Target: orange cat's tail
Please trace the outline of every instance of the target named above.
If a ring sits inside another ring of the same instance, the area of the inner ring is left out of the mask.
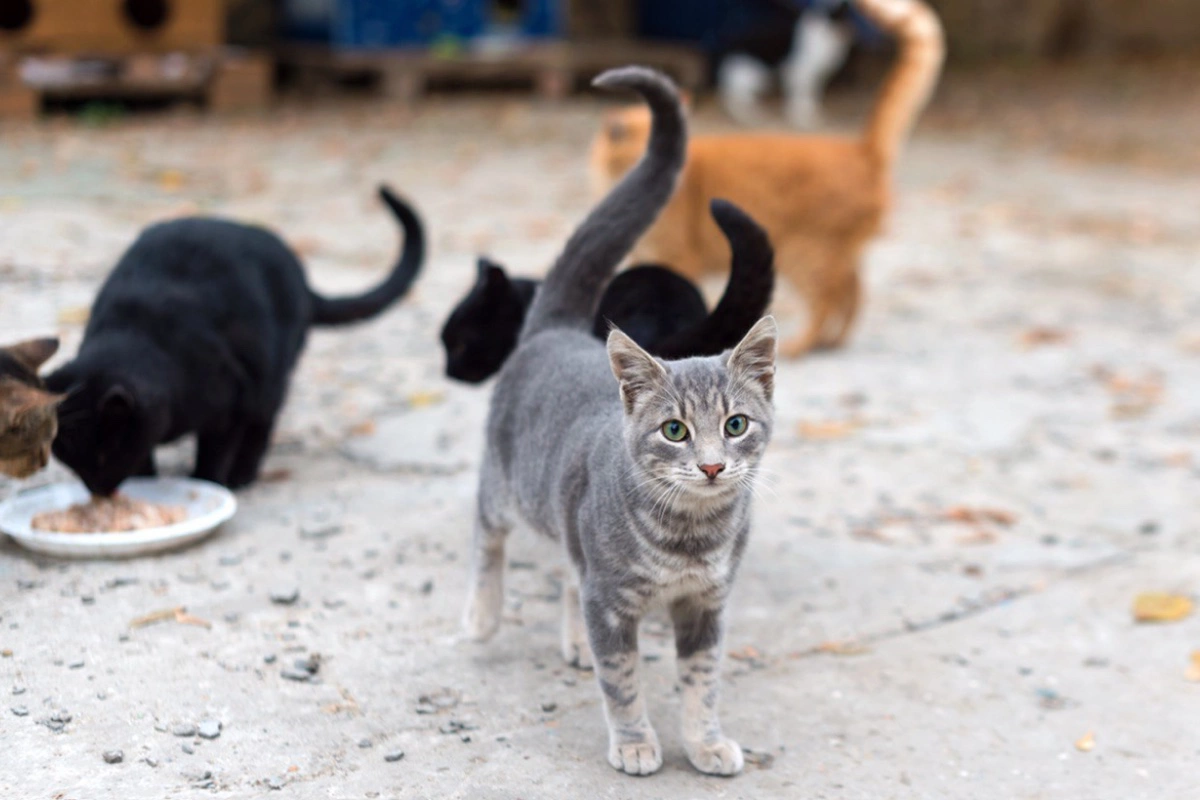
[[[899,49],[898,58],[875,105],[865,132],[865,142],[886,168],[892,164],[920,112],[930,97],[937,82],[945,54],[944,33],[939,19],[934,11],[921,0],[856,0],[856,6],[862,9],[872,21],[897,38]]]

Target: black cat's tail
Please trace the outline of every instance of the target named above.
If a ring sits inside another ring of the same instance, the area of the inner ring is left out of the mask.
[[[694,356],[715,355],[735,346],[766,312],[772,297],[775,280],[773,249],[765,231],[747,214],[727,200],[713,199],[710,205],[712,216],[728,240],[733,254],[730,276],[723,296],[711,313],[700,322],[669,337],[651,348],[655,355],[668,360]]]
[[[587,332],[591,327],[601,294],[621,260],[653,223],[670,198],[686,156],[687,134],[683,108],[676,87],[664,74],[644,67],[626,67],[603,72],[592,84],[604,88],[626,88],[639,92],[650,108],[653,120],[651,134],[644,157],[589,215],[571,236],[536,296],[522,330],[522,341],[549,328],[572,328]]]
[[[392,272],[384,282],[364,294],[348,297],[328,298],[312,293],[314,307],[313,324],[330,326],[346,324],[368,319],[380,313],[407,293],[419,273],[424,260],[425,242],[423,226],[415,211],[388,188],[381,185],[379,189],[380,197],[389,207],[404,229],[404,244],[402,253]]]

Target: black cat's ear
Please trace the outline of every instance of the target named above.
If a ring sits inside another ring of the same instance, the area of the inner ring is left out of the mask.
[[[56,338],[48,337],[25,341],[4,349],[12,357],[31,372],[36,373],[44,363],[50,359],[58,351],[60,341]]]
[[[507,292],[511,285],[507,275],[504,269],[492,263],[481,276],[482,282],[486,291],[491,292]]]
[[[100,401],[99,410],[101,417],[111,419],[121,419],[127,417],[133,411],[135,404],[135,398],[128,388],[120,385],[114,385],[105,392]]]

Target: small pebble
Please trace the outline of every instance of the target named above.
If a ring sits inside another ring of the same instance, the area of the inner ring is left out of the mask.
[[[373,743],[368,739],[363,739],[358,742],[358,747],[364,749],[372,747]]]
[[[13,714],[18,717],[24,717],[28,715],[28,711],[27,707],[22,705],[23,706],[17,706],[10,708]]]
[[[541,707],[542,711],[546,713],[550,713],[554,712],[557,708],[557,704],[553,702],[545,702],[547,703],[542,703]]]
[[[195,724],[184,723],[174,727],[172,730],[172,735],[179,737],[191,737],[196,735],[197,731]]]
[[[21,686],[14,686],[12,690],[12,695],[20,695],[26,693],[26,688]]]
[[[220,721],[208,719],[200,722],[198,726],[198,734],[201,738],[208,739],[215,739],[219,737],[223,726]]]
[[[384,760],[387,762],[397,762],[404,758],[405,754],[403,750],[395,750],[387,752],[384,756]]]
[[[95,597],[92,595],[84,595],[80,598],[83,605],[93,605],[95,602]]]
[[[190,755],[195,753],[194,749],[191,744],[187,743],[183,743],[181,748],[184,753]]]
[[[304,670],[299,670],[287,667],[284,667],[281,671],[281,676],[286,679],[299,682],[307,682],[311,680],[312,674]]]
[[[157,767],[159,763],[158,760],[152,757],[147,757],[143,759],[144,763],[151,767]]]
[[[264,663],[269,664],[273,664],[277,659],[276,654],[268,654],[264,656]]]
[[[239,614],[236,612],[227,612],[224,616],[224,620],[229,623],[236,623],[239,619]]]
[[[273,603],[284,605],[290,605],[295,603],[299,597],[299,589],[294,587],[283,589],[277,589],[270,592],[270,598]]]
[[[85,662],[82,660],[72,661],[69,665],[68,663],[68,668],[74,670],[83,668],[85,666]]]
[[[273,777],[268,779],[267,780],[267,785],[270,789],[275,790],[279,790],[283,788],[284,782],[281,778]]]
[[[310,674],[315,674],[319,671],[321,660],[319,654],[314,653],[303,659],[298,659],[293,663],[296,669],[305,671]]]
[[[122,750],[111,750],[103,753],[103,760],[109,764],[113,764],[122,763],[124,756]]]

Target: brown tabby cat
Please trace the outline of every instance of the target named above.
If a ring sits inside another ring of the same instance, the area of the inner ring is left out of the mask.
[[[744,209],[766,228],[776,251],[776,272],[789,280],[810,306],[809,327],[780,344],[780,354],[793,358],[813,348],[841,346],[848,336],[861,302],[859,264],[863,247],[877,234],[889,205],[892,167],[904,140],[935,87],[944,57],[944,37],[938,16],[920,0],[856,0],[856,5],[899,41],[899,54],[863,134],[857,137],[808,136],[787,134],[734,134],[691,137],[686,164],[675,196],[631,254],[635,260],[668,263],[694,281],[705,273],[725,271],[730,261],[728,243],[706,213],[711,198],[725,198]],[[592,170],[599,186],[607,190],[635,164],[645,150],[651,120],[644,106],[612,113],[592,147]]]
[[[52,443],[57,432],[57,406],[62,397],[47,392],[37,374],[38,369],[57,352],[58,339],[45,338],[26,341],[0,350],[0,474],[15,478],[25,478],[45,467],[49,460]]]

